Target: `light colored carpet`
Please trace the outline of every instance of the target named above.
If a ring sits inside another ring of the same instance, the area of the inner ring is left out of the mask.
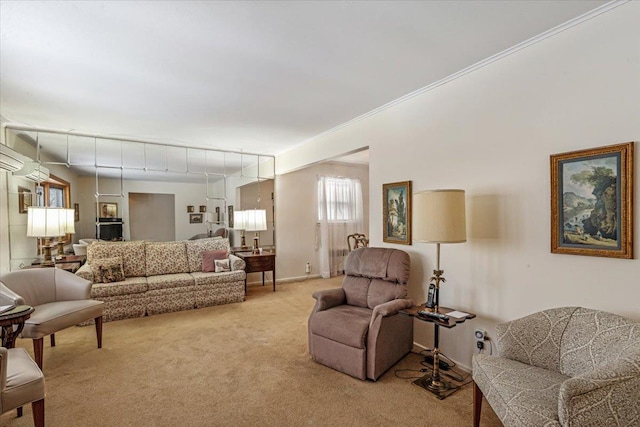
[[[442,401],[412,383],[412,379],[400,379],[395,374],[395,369],[420,369],[420,355],[410,354],[376,382],[358,380],[316,363],[309,358],[307,340],[307,320],[315,301],[310,295],[317,290],[341,286],[341,278],[278,285],[278,291],[273,293],[270,286],[250,286],[246,302],[128,320],[104,323],[103,349],[97,349],[94,327],[73,327],[56,334],[56,347],[51,348],[45,339],[44,372],[46,380],[46,421],[48,426],[381,426],[413,425],[454,427],[471,425],[472,398],[470,385]],[[32,426],[31,405],[24,407],[24,417],[17,419],[13,410],[0,416],[0,426]],[[482,427],[502,425],[486,402],[483,406]],[[33,356],[31,340],[18,339],[18,346],[25,347]]]

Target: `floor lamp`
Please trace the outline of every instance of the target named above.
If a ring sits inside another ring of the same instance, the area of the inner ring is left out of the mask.
[[[456,189],[447,189],[445,190],[429,190],[414,194],[413,199],[413,210],[414,214],[413,229],[413,241],[418,242],[435,243],[437,252],[436,267],[430,280],[435,287],[433,304],[435,313],[439,313],[439,292],[440,284],[446,282],[440,264],[440,244],[463,243],[466,239],[465,191]],[[433,370],[431,378],[425,379],[424,387],[438,396],[451,387],[440,378],[439,339],[439,323],[434,322]]]

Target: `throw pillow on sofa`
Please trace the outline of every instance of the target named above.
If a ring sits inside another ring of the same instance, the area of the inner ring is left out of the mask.
[[[215,261],[220,260],[228,259],[228,252],[225,250],[214,250],[210,251],[202,251],[202,272],[216,272],[216,268]]]
[[[113,257],[109,258],[96,259],[92,261],[90,265],[93,273],[94,283],[108,283],[117,282],[125,280],[122,257]]]
[[[226,272],[231,271],[230,263],[229,259],[224,259],[222,260],[215,260],[215,272],[217,273],[222,272]]]

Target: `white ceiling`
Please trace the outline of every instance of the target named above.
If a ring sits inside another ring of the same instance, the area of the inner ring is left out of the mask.
[[[159,2],[93,1],[0,1],[0,114],[10,120],[36,126],[160,140],[166,142],[276,155],[321,133],[552,28],[601,5],[604,1],[465,1],[249,2],[165,1]]]

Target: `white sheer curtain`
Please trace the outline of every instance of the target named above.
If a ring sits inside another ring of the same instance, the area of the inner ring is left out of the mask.
[[[318,176],[318,219],[320,226],[319,250],[320,254],[320,272],[323,278],[327,278],[341,274],[344,269],[344,260],[348,252],[347,243],[347,236],[355,232],[364,233],[363,226],[363,203],[361,182],[357,179],[323,176]]]

